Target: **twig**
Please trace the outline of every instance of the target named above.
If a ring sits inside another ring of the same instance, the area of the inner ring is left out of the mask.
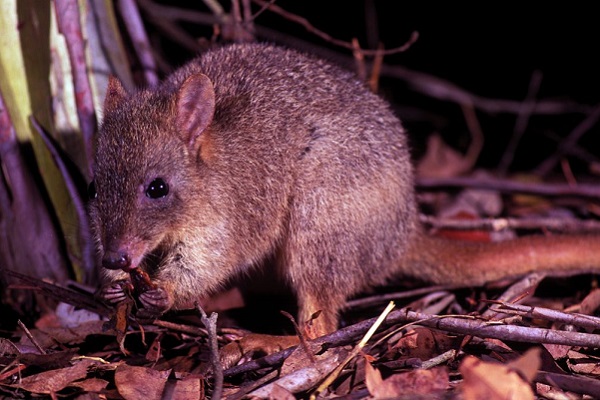
[[[525,317],[539,319],[571,325],[593,330],[600,329],[600,318],[588,315],[577,313],[568,313],[557,310],[550,309],[542,307],[537,307],[515,304],[510,304],[503,302],[499,302],[493,301],[498,304],[492,310],[507,314],[524,316]]]
[[[476,95],[446,80],[425,73],[412,70],[401,66],[396,66],[384,65],[382,68],[382,75],[403,80],[415,90],[423,94],[439,100],[452,102],[460,104],[472,104],[475,108],[490,114],[505,113],[518,114],[522,109],[524,102],[504,99],[496,99],[488,98]],[[537,102],[532,114],[554,115],[559,114],[576,112],[581,113],[587,113],[591,110],[590,106],[578,104],[571,102],[548,100],[541,100]]]
[[[167,15],[162,12],[169,7],[160,6],[148,0],[137,0],[137,2],[147,17],[149,21],[171,38],[189,51],[195,54],[199,51],[201,47],[199,43],[190,35],[186,31],[169,19]],[[211,23],[215,23],[219,22],[216,18],[210,18]],[[197,18],[199,13],[194,14]]]
[[[539,229],[544,229],[549,231],[566,232],[600,231],[600,221],[588,220],[580,220],[572,218],[530,218],[526,219],[512,218],[490,218],[470,220],[443,219],[421,214],[419,218],[422,223],[433,228],[440,229],[467,230],[485,230],[497,232],[507,229],[524,229],[528,230]]]
[[[373,93],[378,93],[379,89],[379,84],[381,73],[381,67],[383,64],[384,55],[383,54],[383,50],[384,50],[382,46],[378,47],[381,51],[374,56],[370,75],[368,83],[370,88]]]
[[[428,360],[422,362],[418,369],[430,369],[447,362],[455,358],[458,352],[457,350],[451,349],[439,355]]]
[[[269,0],[269,1],[264,3],[258,11],[251,16],[252,20],[256,20],[259,16],[267,10],[268,10],[269,6],[277,1],[278,0]]]
[[[334,370],[319,386],[310,396],[310,400],[315,400],[317,396],[333,383],[333,382],[339,375],[346,364],[359,354],[371,338],[375,332],[381,325],[387,316],[396,305],[391,301],[388,305],[375,321],[361,340],[346,357],[343,362],[338,365]]]
[[[290,21],[294,22],[303,27],[309,32],[320,38],[324,41],[349,50],[355,50],[352,42],[343,41],[332,37],[332,36],[314,27],[307,19],[291,13],[276,5],[264,0],[254,0],[252,1],[262,7],[266,7],[271,11]],[[400,53],[409,49],[418,38],[418,32],[414,31],[404,45],[395,48],[384,50],[377,49],[373,50],[361,50],[362,53],[367,56],[375,56],[379,54],[388,55]]]
[[[238,400],[242,399],[249,393],[275,380],[279,374],[279,370],[274,370],[263,376],[246,384],[239,388],[239,390],[225,398],[227,400]]]
[[[157,69],[155,61],[151,51],[151,47],[137,6],[134,0],[118,0],[117,5],[120,13],[133,44],[133,48],[137,56],[142,68],[146,83],[150,86],[156,86],[159,81],[157,74]]]
[[[298,324],[293,316],[289,313],[285,311],[281,310],[280,313],[290,320],[295,329],[297,337],[299,338],[299,344],[302,348],[307,356],[314,365],[317,361],[307,342],[307,338],[303,331]]]
[[[562,374],[539,371],[534,381],[557,387],[566,391],[583,394],[586,394],[596,399],[600,398],[600,380],[582,376],[574,376],[566,374]]]
[[[391,301],[428,294],[434,292],[448,290],[453,287],[447,286],[430,286],[411,290],[372,296],[346,301],[346,309],[367,307]]]
[[[95,300],[92,296],[55,284],[10,270],[3,268],[0,264],[0,271],[10,277],[26,283],[34,289],[39,289],[44,296],[79,307],[106,317],[111,315],[111,309],[103,304]]]
[[[64,36],[66,41],[73,75],[78,118],[84,142],[84,146],[88,169],[86,172],[89,178],[92,174],[92,157],[93,153],[92,144],[93,137],[97,129],[97,123],[92,94],[91,86],[88,77],[84,42],[81,28],[78,2],[75,0],[55,0],[56,17],[59,30]]]
[[[572,130],[570,134],[557,146],[557,150],[555,154],[544,161],[535,169],[535,173],[544,176],[552,170],[562,157],[564,153],[575,146],[579,139],[595,125],[596,125],[600,117],[600,104],[598,104],[588,116]]]
[[[400,66],[382,64],[381,69],[381,75],[402,80],[420,93],[442,101],[448,101],[460,104],[471,104],[477,109],[491,114],[504,113],[520,114],[523,109],[523,102],[504,99],[495,99],[479,96],[441,78]],[[189,35],[173,22],[180,21],[205,25],[211,25],[222,22],[217,16],[193,10],[161,5],[145,0],[137,0],[140,5],[153,23],[175,40],[194,53],[199,49],[198,43]],[[332,60],[351,69],[354,61],[352,56],[344,55],[310,43],[306,41],[260,25],[255,25],[257,36],[276,42],[288,44],[292,47],[306,49],[324,58]],[[565,101],[545,100],[537,100],[532,114],[554,115],[568,113],[590,113],[590,106]],[[265,8],[273,10],[274,5],[269,1],[260,0],[255,2],[261,5],[261,9],[257,14],[262,12]],[[380,50],[362,50],[365,55],[375,55]],[[397,49],[386,50],[383,55],[404,49],[405,45]],[[344,48],[353,49],[352,44],[344,42]],[[325,33],[325,38],[330,37]]]
[[[600,335],[584,333],[560,331],[548,329],[506,325],[465,317],[430,315],[404,308],[391,312],[383,324],[389,326],[400,323],[411,323],[417,321],[420,325],[454,333],[480,337],[528,343],[548,343],[587,347],[600,347]],[[329,347],[348,344],[366,332],[377,319],[373,318],[341,329],[331,334],[318,338],[313,341],[316,345]],[[296,347],[292,347],[280,352],[237,366],[224,370],[224,376],[231,376],[250,371],[279,364],[294,351]]]
[[[458,188],[463,188],[467,187],[471,188],[495,190],[509,193],[516,192],[546,196],[570,196],[596,199],[600,198],[600,185],[580,184],[574,187],[566,184],[555,184],[525,183],[507,179],[486,179],[467,177],[452,177],[450,178],[417,178],[416,185],[421,189],[438,189],[455,187]]]
[[[527,94],[520,112],[518,113],[513,134],[502,156],[498,169],[499,174],[505,175],[513,161],[515,153],[520,141],[526,130],[528,123],[536,105],[535,98],[537,97],[541,84],[543,74],[537,70],[533,72],[530,82]]]
[[[471,142],[464,158],[468,161],[469,167],[465,167],[466,170],[470,170],[476,163],[484,144],[484,135],[473,105],[472,103],[462,103],[461,106],[462,111],[471,136]]]
[[[513,304],[524,301],[524,300],[532,295],[539,284],[546,276],[546,274],[538,272],[529,274],[512,285],[500,296],[495,300],[503,304],[508,303]],[[495,320],[500,319],[499,310],[490,308],[482,314],[483,318],[490,320],[494,319]]]
[[[22,322],[23,321],[19,320],[17,322],[19,326],[24,332],[34,346],[38,350],[40,354],[45,355],[46,351],[38,344],[36,340],[28,329]]]
[[[223,375],[223,368],[220,360],[218,347],[217,326],[218,313],[211,313],[210,317],[207,316],[205,312],[199,304],[196,304],[196,307],[201,316],[201,320],[208,332],[208,339],[211,352],[211,363],[213,367],[214,381],[212,396],[215,399],[219,399],[222,397],[224,376]]]
[[[396,65],[390,65],[382,64],[381,69],[381,76],[389,77],[405,81],[417,92],[442,101],[448,101],[461,104],[471,104],[477,109],[491,114],[504,113],[520,114],[523,108],[523,102],[504,99],[493,99],[476,95],[446,80],[432,75]],[[206,25],[211,25],[221,22],[217,16],[192,10],[160,5],[146,0],[137,0],[152,22],[175,40],[194,53],[198,51],[199,47],[196,40],[175,25],[172,21],[180,21]],[[313,44],[303,40],[260,25],[255,25],[257,36],[272,41],[287,44],[292,47],[304,49],[327,59],[333,60],[351,69],[354,61],[353,57],[341,54]],[[589,113],[591,109],[589,106],[566,101],[542,100],[537,102],[531,114],[554,115],[568,113]],[[262,9],[271,7],[271,2],[261,1]],[[369,51],[363,50],[366,55],[376,54],[378,50]],[[396,49],[391,49],[383,53],[386,54]],[[351,42],[346,48],[352,49]]]
[[[199,336],[208,336],[208,331],[205,329],[199,327],[181,324],[163,320],[158,319],[153,321],[153,325],[164,328],[174,331],[182,332],[190,335]]]
[[[434,316],[404,309],[389,315],[391,319],[395,319],[420,320],[419,324],[425,326],[450,332],[468,335],[520,342],[537,343],[548,343],[587,347],[600,347],[600,335],[575,332],[570,332],[547,329],[497,324],[475,319],[467,319],[460,317]]]
[[[203,2],[219,20],[224,21],[226,17],[226,13],[224,9],[220,3],[216,0],[203,0]]]

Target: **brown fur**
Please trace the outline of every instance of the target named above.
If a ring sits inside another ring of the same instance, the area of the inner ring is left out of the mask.
[[[218,291],[231,277],[259,266],[267,258],[277,260],[278,268],[297,294],[301,322],[320,309],[316,332],[325,333],[336,329],[338,312],[349,295],[384,283],[395,274],[430,282],[471,285],[539,269],[589,271],[600,266],[600,240],[596,237],[568,239],[560,238],[530,238],[514,242],[485,245],[437,240],[423,235],[418,224],[411,167],[405,132],[385,102],[367,90],[352,74],[309,56],[271,46],[245,44],[209,51],[177,71],[156,89],[127,94],[116,79],[111,80],[105,105],[104,121],[96,142],[95,177],[97,196],[89,205],[100,257],[110,254],[127,254],[132,266],[146,269],[161,290],[141,300],[154,313],[189,305],[195,298]],[[170,192],[165,198],[151,199],[145,195],[146,186],[158,176],[168,182]],[[105,270],[109,282],[127,278],[123,271]],[[109,285],[108,298],[120,300],[119,289]]]

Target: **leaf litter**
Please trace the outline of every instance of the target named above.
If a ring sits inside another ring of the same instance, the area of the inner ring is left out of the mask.
[[[436,287],[397,291],[393,287],[350,305],[343,315],[344,327],[331,334],[267,356],[246,354],[242,346],[241,363],[224,371],[221,383],[215,379],[213,347],[198,312],[172,313],[161,319],[142,324],[130,318],[132,303],[111,311],[93,298],[52,283],[23,277],[27,285],[72,306],[59,305],[56,315],[43,315],[34,326],[3,332],[0,341],[0,397],[18,398],[185,399],[213,398],[217,388],[226,399],[257,398],[289,399],[296,398],[357,398],[500,399],[531,399],[543,396],[568,399],[600,398],[600,318],[595,317],[600,304],[596,278],[592,275],[550,279],[534,274],[522,280],[467,289]],[[480,214],[497,215],[499,198],[496,194],[463,191],[457,198],[430,197],[428,201],[446,212],[445,218],[478,220]],[[203,304],[218,304],[219,323],[215,338],[219,348],[237,346],[256,332],[240,329],[243,324],[227,309],[240,307],[240,292],[234,290],[231,296],[221,294],[216,302],[208,300]],[[391,297],[401,308],[391,313],[361,350],[348,360],[348,354],[356,347]],[[517,199],[514,207],[524,213],[551,207],[551,203],[530,197],[525,201]],[[499,232],[476,228],[459,235],[462,239],[489,241]],[[324,389],[318,388],[335,369],[333,380]],[[250,319],[268,311],[259,309],[246,312]],[[453,229],[438,229],[440,235],[454,236]],[[70,312],[75,322],[68,322]],[[148,284],[142,279],[137,286]]]

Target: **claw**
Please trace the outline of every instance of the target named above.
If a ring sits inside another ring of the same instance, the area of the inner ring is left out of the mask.
[[[113,304],[119,303],[127,299],[127,285],[130,284],[126,281],[117,281],[112,283],[101,288],[99,295],[102,299],[108,303]]]
[[[157,287],[156,289],[152,289],[140,294],[139,299],[143,307],[147,312],[159,315],[167,311],[171,307],[172,303],[171,297],[165,289],[161,287]]]

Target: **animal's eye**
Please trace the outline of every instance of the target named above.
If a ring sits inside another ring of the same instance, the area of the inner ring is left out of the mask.
[[[92,180],[89,184],[87,190],[88,197],[91,201],[91,199],[95,199],[97,196],[96,188],[95,185],[95,181]]]
[[[169,187],[167,183],[161,178],[155,178],[147,187],[145,192],[148,197],[152,199],[156,199],[164,197],[169,193]]]

